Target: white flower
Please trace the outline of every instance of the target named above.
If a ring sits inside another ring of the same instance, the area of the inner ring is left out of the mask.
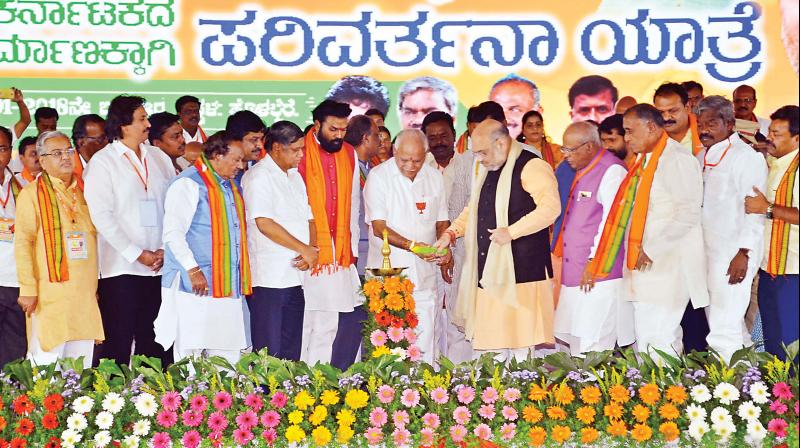
[[[701,407],[694,404],[690,404],[690,405],[686,407],[686,413],[688,417],[691,422],[699,420],[703,421],[707,415],[707,413],[705,409]]]
[[[91,411],[94,404],[94,400],[87,396],[81,396],[75,400],[72,404],[72,409],[76,412],[81,414],[85,414]]]
[[[78,413],[74,413],[68,417],[67,422],[67,427],[76,431],[81,431],[85,429],[88,425],[87,421],[84,415]]]
[[[133,428],[133,434],[137,436],[145,436],[149,434],[150,428],[150,421],[143,419],[135,422]]]
[[[398,356],[401,360],[405,360],[407,356],[406,351],[406,350],[401,347],[397,347],[391,350],[391,354],[394,355]]]
[[[106,446],[111,443],[112,439],[108,431],[100,431],[95,435],[94,439],[96,447],[101,448]]]
[[[125,448],[136,448],[139,446],[140,440],[139,436],[133,435],[129,435],[124,438],[122,443]]]
[[[109,429],[113,424],[114,419],[113,414],[107,411],[104,411],[97,414],[95,422],[99,429],[105,430]]]
[[[709,389],[704,385],[700,384],[695,386],[691,389],[690,394],[694,401],[700,403],[704,403],[708,401],[712,398]]]
[[[81,441],[82,435],[78,432],[72,429],[66,429],[61,433],[62,446],[69,447],[73,447]]]
[[[715,387],[713,395],[723,404],[728,405],[736,401],[740,398],[740,394],[738,389],[734,386],[726,382],[722,382]]]
[[[119,394],[112,392],[107,394],[102,403],[102,408],[105,410],[114,414],[118,413],[124,407],[125,401]]]
[[[699,421],[694,421],[690,423],[689,428],[689,433],[691,437],[698,441],[702,439],[703,435],[710,430],[709,425],[705,421],[697,420]]]
[[[754,445],[760,446],[760,442],[766,437],[767,433],[765,429],[761,423],[757,420],[753,420],[748,422],[746,430],[747,430],[747,435],[754,443]]]
[[[720,407],[715,407],[712,411],[710,415],[710,419],[713,425],[722,424],[732,423],[732,419],[728,410]]]
[[[145,417],[151,417],[155,415],[158,409],[157,403],[155,399],[151,394],[147,393],[143,393],[136,398],[135,407],[139,414]]]
[[[746,401],[741,404],[738,409],[737,413],[739,417],[749,422],[752,421],[757,421],[761,414],[761,409],[753,404],[754,403],[750,401]]]
[[[754,403],[759,404],[766,404],[769,402],[770,394],[765,384],[760,381],[758,381],[751,384],[749,392],[751,396]]]
[[[721,442],[727,442],[731,436],[736,430],[735,426],[732,421],[721,424],[717,424],[715,423],[712,427],[716,435],[719,436]]]

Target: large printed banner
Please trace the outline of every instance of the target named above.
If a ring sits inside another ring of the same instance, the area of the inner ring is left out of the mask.
[[[430,109],[444,109],[456,115],[459,129],[464,129],[465,108],[490,98],[499,101],[516,122],[527,109],[543,110],[547,132],[557,139],[573,116],[581,116],[570,89],[584,75],[601,75],[612,82],[617,93],[597,100],[609,103],[626,94],[646,103],[662,81],[699,81],[707,94],[730,94],[737,85],[747,83],[758,91],[756,113],[764,117],[783,104],[798,104],[798,0],[678,0],[464,1],[460,0],[324,2],[301,0],[239,1],[199,0],[0,0],[0,88],[13,86],[22,89],[29,107],[52,106],[62,115],[58,127],[68,129],[75,117],[89,112],[104,115],[110,99],[121,92],[146,96],[150,112],[173,111],[175,99],[189,93],[202,99],[203,128],[212,132],[223,127],[227,115],[242,109],[252,109],[268,123],[285,118],[302,125],[310,123],[310,108],[329,95],[347,101],[360,113],[372,106],[388,112],[387,124],[392,130],[417,125]],[[0,124],[9,125],[17,120],[16,104],[0,99]],[[515,82],[494,83],[508,77]]]

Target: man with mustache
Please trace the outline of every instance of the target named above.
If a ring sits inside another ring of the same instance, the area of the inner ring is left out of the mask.
[[[186,143],[195,142],[203,144],[208,138],[200,125],[200,115],[201,103],[199,98],[189,95],[179,97],[175,105],[176,111],[180,118],[180,123],[183,129],[183,135]]]
[[[266,131],[266,127],[260,117],[253,112],[248,110],[242,110],[231,115],[227,120],[225,129],[227,138],[240,143],[244,149],[244,165],[243,169],[239,171],[235,178],[236,185],[241,185],[242,178],[247,169],[267,154],[264,150],[264,139]]]
[[[74,168],[76,177],[82,180],[84,171],[86,165],[94,154],[107,145],[108,141],[104,131],[105,120],[97,114],[87,114],[79,117],[75,120],[72,130],[72,139],[76,150],[74,164]]]
[[[151,127],[149,133],[149,140],[153,146],[159,148],[168,157],[176,175],[183,170],[178,161],[184,154],[186,145],[183,130],[179,122],[179,116],[166,112],[161,112],[150,116]]]
[[[315,226],[314,231],[319,250],[318,265],[306,275],[304,283],[305,303],[301,359],[311,365],[317,362],[330,363],[332,358],[332,347],[337,333],[340,313],[352,313],[358,305],[363,303],[358,294],[360,283],[356,266],[359,240],[359,210],[361,198],[360,177],[354,147],[344,142],[351,110],[348,104],[325,99],[312,111],[314,124],[305,136],[306,151],[298,169],[305,182]]]
[[[745,214],[745,198],[754,195],[753,189],[765,190],[768,169],[764,158],[747,145],[734,131],[735,121],[732,102],[720,96],[708,96],[698,104],[698,126],[701,141],[707,150],[703,167],[704,195],[702,216],[705,249],[708,260],[708,284],[710,303],[707,312],[709,326],[708,345],[729,361],[735,351],[752,343],[744,325],[744,316],[750,302],[751,285],[760,265],[763,250],[764,220],[763,215]]]
[[[736,123],[736,131],[740,133],[752,143],[756,143],[755,135],[757,131],[766,138],[769,132],[770,120],[766,118],[756,116],[754,110],[757,104],[756,92],[754,88],[744,84],[737,87],[732,93]]]
[[[692,113],[697,114],[697,107],[700,101],[704,98],[703,87],[700,83],[690,80],[681,83],[688,95],[688,105]]]
[[[636,156],[632,151],[628,151],[624,139],[625,135],[625,131],[623,127],[623,114],[616,114],[606,118],[599,126],[599,133],[603,148],[611,152],[624,162],[626,168],[630,168],[634,163]]]
[[[699,139],[697,128],[697,119],[689,107],[689,97],[685,88],[678,83],[664,83],[656,90],[653,100],[653,104],[662,114],[664,121],[664,129],[670,138],[680,143],[702,163],[705,149]]]

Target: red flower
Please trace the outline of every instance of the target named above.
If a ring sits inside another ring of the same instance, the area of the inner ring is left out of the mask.
[[[45,448],[60,448],[61,446],[61,440],[57,437],[51,437],[45,446]]]
[[[22,436],[26,436],[32,433],[35,429],[35,425],[33,421],[27,418],[23,418],[19,420],[17,425],[16,432]]]
[[[9,444],[7,441],[1,438],[0,439],[0,448],[8,448]],[[2,409],[1,406],[0,409]]]
[[[35,408],[34,404],[32,403],[27,395],[21,395],[14,400],[13,405],[14,412],[20,415],[26,415],[31,413]],[[13,446],[13,440],[12,443]]]
[[[64,404],[63,397],[59,394],[56,393],[46,396],[43,402],[45,409],[52,413],[56,413],[63,409],[63,402]]]
[[[50,430],[56,429],[58,427],[59,423],[57,416],[53,413],[48,413],[43,416],[41,424],[45,429]]]
[[[7,424],[7,423],[4,417],[0,415],[0,434],[4,430]],[[3,444],[7,444],[9,442],[7,442],[2,439],[0,439],[0,448],[5,448]]]
[[[388,327],[391,322],[392,317],[389,313],[385,311],[382,311],[375,315],[375,319],[377,324],[382,327]]]
[[[416,313],[412,312],[406,312],[405,314],[405,318],[407,325],[411,328],[416,328],[418,325],[419,321],[417,316]]]
[[[404,321],[402,318],[393,316],[391,318],[390,325],[388,326],[393,326],[402,328],[403,326],[404,328]]]
[[[27,448],[27,441],[17,438],[15,438],[11,440],[10,448]]]

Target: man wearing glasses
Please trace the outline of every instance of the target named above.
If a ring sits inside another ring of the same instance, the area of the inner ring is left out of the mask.
[[[72,140],[75,148],[74,165],[74,173],[78,179],[82,179],[85,167],[93,155],[108,144],[108,140],[105,131],[105,120],[97,114],[87,114],[79,117],[75,120],[72,130]]]
[[[756,92],[754,88],[744,84],[737,87],[732,93],[736,123],[736,131],[754,143],[758,140],[755,135],[758,131],[765,140],[768,134],[771,121],[767,118],[759,117],[755,115],[754,110],[757,104]]]

